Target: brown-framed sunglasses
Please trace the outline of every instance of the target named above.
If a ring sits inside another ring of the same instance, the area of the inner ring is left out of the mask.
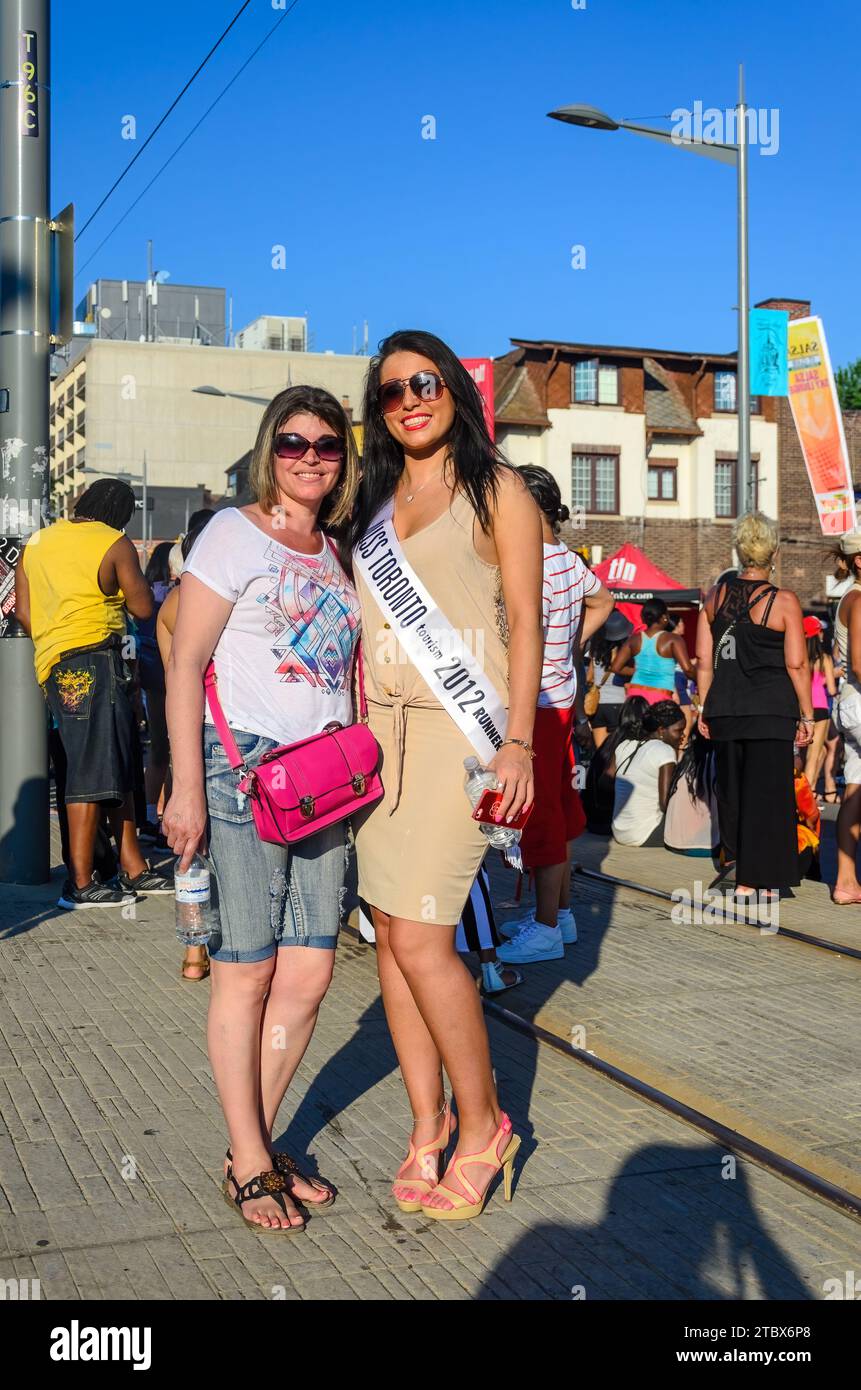
[[[405,379],[390,379],[377,388],[377,402],[383,414],[390,413],[400,408],[405,398],[406,387],[409,386],[416,397],[426,401],[436,401],[440,399],[447,386],[437,372],[422,370]]]

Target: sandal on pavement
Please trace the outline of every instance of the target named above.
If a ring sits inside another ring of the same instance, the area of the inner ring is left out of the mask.
[[[181,965],[181,979],[191,982],[199,982],[209,977],[211,968],[208,954],[203,961],[189,961],[184,959]],[[197,975],[190,975],[185,973],[187,969],[201,970],[201,974]]]
[[[464,1165],[480,1163],[491,1168],[496,1172],[503,1170],[505,1200],[510,1203],[512,1195],[513,1162],[521,1143],[520,1138],[512,1132],[512,1125],[509,1117],[503,1112],[500,1126],[484,1151],[459,1157],[455,1151],[447,1171],[451,1171],[472,1201],[447,1185],[444,1176],[434,1190],[445,1197],[450,1204],[448,1209],[430,1205],[427,1199],[422,1204],[422,1212],[432,1219],[451,1221],[472,1219],[480,1215],[487,1200],[492,1180],[487,1185],[483,1192],[479,1191],[464,1173]],[[510,1136],[503,1154],[499,1157],[498,1146],[503,1136]]]
[[[516,987],[522,983],[523,979],[522,972],[509,965],[505,965],[499,960],[481,963],[481,992],[485,995],[496,994]],[[514,978],[507,981],[506,976]]]
[[[329,1207],[335,1202],[335,1194],[328,1185],[313,1176],[304,1174],[292,1156],[285,1152],[272,1152],[273,1169],[288,1180],[288,1194],[294,1202],[301,1203],[305,1208],[316,1210]],[[293,1184],[291,1179],[299,1178],[327,1196],[319,1200],[301,1198],[293,1192]],[[225,1155],[228,1166],[228,1173],[232,1167],[232,1153],[229,1147]],[[227,1181],[226,1177],[221,1190],[226,1193]]]
[[[400,1210],[405,1213],[414,1213],[423,1209],[422,1198],[434,1190],[439,1180],[439,1163],[457,1123],[452,1114],[450,1106],[446,1101],[439,1113],[443,1116],[441,1131],[434,1140],[416,1148],[411,1136],[407,1155],[390,1190]],[[400,1178],[400,1172],[414,1162],[419,1164],[421,1171],[429,1176],[420,1178]],[[414,1116],[414,1123],[418,1123],[418,1118]]]
[[[288,1235],[304,1232],[305,1224],[271,1227],[263,1226],[258,1222],[244,1216],[241,1209],[245,1202],[269,1196],[280,1207],[283,1214],[289,1221],[290,1217],[287,1211],[284,1196],[289,1195],[288,1184],[283,1175],[273,1170],[267,1171],[254,1176],[241,1186],[230,1167],[222,1188],[225,1201],[236,1210],[244,1224],[258,1233]],[[236,1195],[231,1195],[229,1188],[232,1183]]]

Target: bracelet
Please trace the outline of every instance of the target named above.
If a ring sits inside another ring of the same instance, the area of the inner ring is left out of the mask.
[[[807,718],[803,717],[799,717],[797,722],[808,723],[816,723],[815,718],[812,716]]]
[[[509,744],[514,744],[520,746],[529,754],[530,758],[534,759],[536,755],[532,745],[527,741],[517,738],[506,738],[499,747]]]

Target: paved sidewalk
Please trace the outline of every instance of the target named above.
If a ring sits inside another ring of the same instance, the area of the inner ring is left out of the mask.
[[[503,997],[506,1006],[751,1137],[861,1197],[861,1083],[858,1076],[861,1059],[861,962],[739,924],[683,922],[670,902],[645,897],[574,875],[571,894],[580,938],[561,960],[528,966],[525,985]],[[662,888],[669,891],[686,882],[675,855],[613,846],[611,873],[646,882],[638,855],[664,856]],[[491,882],[500,921],[519,915],[533,900],[527,892],[519,909],[510,902],[516,880],[496,856],[491,865]]]
[[[46,1299],[319,1299],[824,1298],[826,1282],[861,1267],[857,1224],[747,1163],[735,1164],[691,1129],[574,1063],[496,1024],[490,1025],[501,1094],[525,1140],[511,1206],[496,1192],[481,1220],[454,1227],[400,1214],[387,1194],[404,1149],[408,1112],[378,997],[373,950],[345,939],[314,1040],[281,1116],[292,1152],[309,1153],[340,1194],[332,1212],[318,1215],[298,1238],[261,1237],[245,1230],[221,1199],[218,1185],[224,1135],[203,1046],[208,986],[181,982],[170,899],[149,899],[129,923],[111,911],[65,914],[54,911],[59,879],[49,890],[3,890],[0,938],[0,1279],[39,1279]],[[636,1009],[645,960],[656,974],[666,969],[662,952],[629,957],[628,1004]],[[745,1028],[745,1009],[737,1003],[730,1027]],[[623,997],[626,983],[614,966],[612,992]],[[592,961],[600,979],[607,958]],[[768,1063],[779,1076],[779,1055]]]

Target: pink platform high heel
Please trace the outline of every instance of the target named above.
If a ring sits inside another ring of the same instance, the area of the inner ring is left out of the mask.
[[[511,1201],[512,1195],[513,1162],[522,1141],[513,1133],[511,1119],[503,1111],[499,1128],[485,1149],[477,1153],[458,1156],[457,1152],[453,1155],[447,1171],[451,1171],[472,1200],[446,1185],[444,1176],[432,1190],[444,1195],[450,1206],[445,1209],[431,1205],[426,1199],[422,1204],[423,1214],[435,1220],[455,1221],[471,1219],[480,1215],[485,1205],[490,1188],[490,1181],[482,1194],[464,1174],[464,1165],[480,1163],[492,1168],[496,1172],[502,1169],[504,1177],[504,1195],[506,1201]],[[507,1135],[508,1141],[501,1157],[498,1151],[501,1139]]]
[[[449,1143],[457,1123],[452,1114],[449,1103],[445,1102],[441,1110],[428,1119],[443,1115],[441,1131],[434,1140],[416,1148],[411,1137],[407,1156],[402,1164],[391,1190],[400,1211],[407,1213],[414,1213],[423,1209],[422,1198],[435,1188],[439,1180],[440,1159]],[[400,1178],[400,1172],[414,1162],[418,1163],[425,1178]],[[418,1118],[414,1117],[414,1123],[418,1123]]]

